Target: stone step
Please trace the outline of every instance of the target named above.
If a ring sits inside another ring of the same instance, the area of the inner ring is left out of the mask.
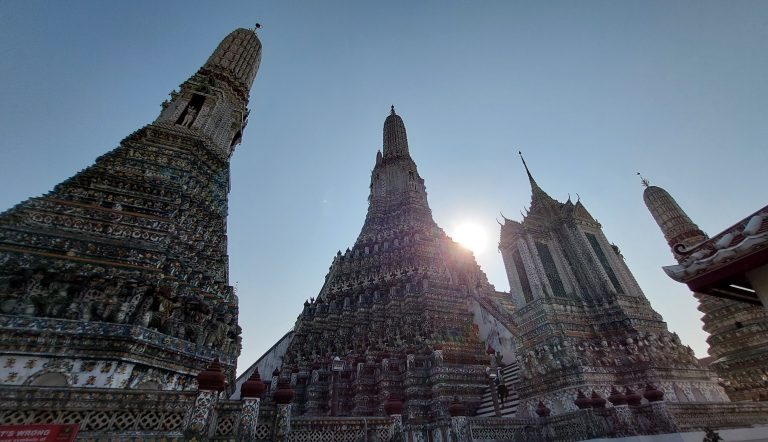
[[[520,401],[516,398],[508,397],[504,404],[500,408],[500,410],[502,417],[513,417],[515,414]],[[492,403],[491,403],[486,406],[482,406],[478,408],[476,416],[479,417],[495,417],[495,410]]]
[[[482,397],[480,406],[477,411],[476,417],[491,417],[495,416],[495,411],[493,403],[493,398],[492,394],[495,394],[495,390],[491,392],[491,387],[487,387]],[[504,404],[500,404],[500,412],[503,417],[513,417],[516,413],[519,402],[519,395],[514,391],[510,391],[508,396],[504,402]],[[505,384],[509,389],[518,380],[519,368],[516,362],[507,365],[501,369],[501,376]]]

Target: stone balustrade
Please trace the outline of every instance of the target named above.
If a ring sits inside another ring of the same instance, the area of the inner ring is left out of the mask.
[[[116,437],[149,440],[160,438],[171,441],[184,439],[185,424],[195,401],[196,392],[96,389],[73,389],[46,387],[0,387],[0,425],[39,424],[79,424],[78,438],[90,440],[112,440]],[[464,418],[472,441],[506,440],[511,441],[540,441],[553,440],[572,441],[649,434],[701,431],[706,428],[724,429],[768,425],[768,403],[687,403],[658,402],[637,406],[624,405],[599,409],[585,409],[551,416],[507,418]],[[396,441],[408,438],[453,436],[450,420],[443,419],[430,423],[406,420],[399,426],[395,425],[396,419],[384,416],[362,417],[313,417],[293,416],[284,441],[289,442],[355,442],[361,440]],[[222,399],[210,405],[216,409],[207,432],[209,440],[224,441],[242,440],[238,433],[243,410],[243,401]],[[271,399],[266,399],[260,410],[255,432],[256,441],[270,441],[275,439],[276,408]]]
[[[92,440],[112,440],[116,437],[139,437],[143,438],[164,437],[168,440],[183,440],[183,425],[185,417],[195,398],[195,392],[98,389],[82,389],[39,387],[0,387],[0,425],[47,424],[79,424],[78,438]]]

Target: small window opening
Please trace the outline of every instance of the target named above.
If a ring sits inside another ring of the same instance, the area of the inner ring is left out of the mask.
[[[197,94],[193,94],[192,98],[189,102],[186,109],[182,113],[179,117],[175,123],[186,127],[191,127],[195,120],[199,112],[202,108],[205,98],[204,96]]]

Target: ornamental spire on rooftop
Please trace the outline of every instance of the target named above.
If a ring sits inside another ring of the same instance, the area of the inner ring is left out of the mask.
[[[371,176],[369,206],[365,222],[354,245],[344,252],[337,252],[316,301],[306,303],[294,329],[295,333],[282,361],[284,374],[289,369],[305,381],[297,389],[295,409],[305,415],[375,416],[379,414],[384,401],[394,392],[404,403],[403,414],[416,421],[427,422],[440,415],[445,417],[449,399],[458,394],[479,405],[481,392],[487,388],[486,372],[478,362],[486,358],[468,301],[470,297],[481,297],[488,302],[504,302],[508,294],[495,292],[469,250],[459,246],[435,223],[428,205],[425,184],[409,154],[404,121],[391,109],[383,128],[383,154],[378,151]],[[339,378],[352,388],[335,389],[329,376],[313,374],[324,365],[340,369]]]
[[[644,202],[662,231],[674,255],[678,260],[682,258],[681,249],[689,248],[706,240],[708,236],[694,223],[677,203],[675,199],[664,189],[656,186],[649,185],[648,179],[641,179],[645,188],[643,195]]]
[[[537,183],[533,177],[521,152],[522,151],[518,151],[519,154],[526,171],[530,183],[532,195],[531,196],[531,201],[529,213],[537,213],[544,209],[553,205],[559,206],[560,204],[546,193]]]
[[[162,103],[159,117],[122,140],[119,146],[96,159],[94,163],[42,196],[26,200],[0,215],[0,303],[4,317],[26,316],[24,323],[2,322],[0,334],[33,337],[17,344],[0,338],[0,353],[13,357],[22,347],[24,355],[43,355],[51,366],[79,367],[81,358],[100,362],[103,374],[117,366],[125,367],[125,382],[112,382],[111,377],[68,385],[72,387],[145,388],[126,384],[128,378],[148,381],[152,389],[183,390],[194,381],[194,375],[217,357],[228,379],[234,380],[236,359],[240,352],[240,328],[237,324],[238,300],[229,282],[226,227],[231,156],[247,124],[249,90],[259,66],[261,44],[252,30],[238,29],[226,36],[204,65]],[[19,386],[37,373],[30,369],[17,379]],[[151,353],[135,350],[153,341]],[[71,330],[78,330],[83,339],[71,339]],[[45,342],[34,338],[43,333]]]
[[[384,222],[383,218],[396,217],[402,225],[428,224],[435,225],[427,201],[427,195],[424,181],[420,176],[415,163],[409,154],[405,127],[402,118],[396,114],[392,105],[390,114],[386,118],[383,129],[384,153],[377,152],[376,161],[371,177],[368,215],[361,234],[361,238],[369,234],[374,225],[380,225]]]
[[[403,157],[410,158],[409,154],[407,136],[404,124],[402,118],[395,113],[394,106],[391,106],[391,113],[386,119],[384,124],[383,139],[383,155],[385,159]]]
[[[208,59],[202,69],[223,71],[241,87],[245,90],[246,94],[250,90],[259,67],[261,59],[261,43],[256,34],[255,30],[240,28],[227,35]]]

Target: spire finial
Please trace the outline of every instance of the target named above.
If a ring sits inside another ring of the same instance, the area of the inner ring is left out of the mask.
[[[252,30],[255,32],[263,26],[261,24],[257,22],[254,26]]]
[[[391,105],[391,115],[395,115],[395,112],[394,105]]]
[[[532,185],[535,184],[535,181],[531,174],[523,156],[521,151],[518,151],[519,154],[525,168],[525,169],[530,181],[531,181]]]
[[[531,187],[532,195],[531,211],[533,211],[534,207],[545,203],[548,204],[555,201],[542,189],[541,189],[533,177],[526,163],[521,151],[518,151],[526,171],[529,181]]]
[[[640,177],[641,181],[641,185],[646,188],[647,188],[651,185],[650,184],[649,180],[643,177],[640,172],[635,173]]]

